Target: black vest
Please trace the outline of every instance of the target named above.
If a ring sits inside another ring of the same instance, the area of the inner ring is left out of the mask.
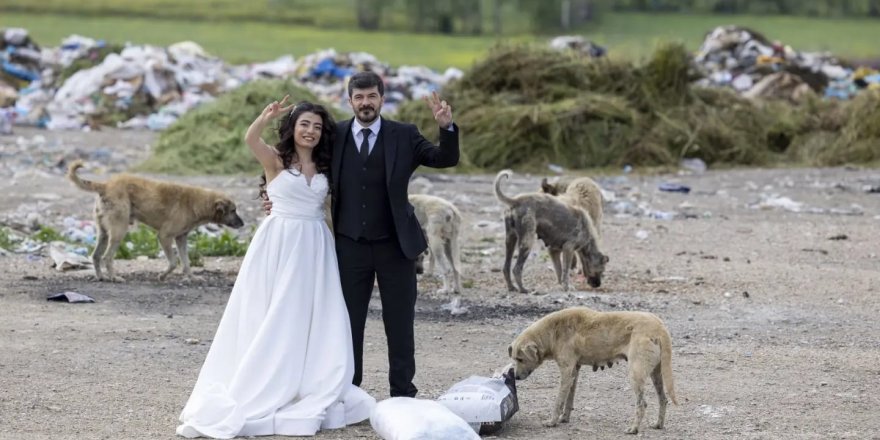
[[[386,183],[384,144],[383,136],[384,130],[380,130],[377,140],[366,162],[362,161],[352,133],[348,132],[342,152],[341,166],[339,178],[339,187],[336,232],[355,240],[361,239],[374,240],[384,239],[394,236],[394,226]]]

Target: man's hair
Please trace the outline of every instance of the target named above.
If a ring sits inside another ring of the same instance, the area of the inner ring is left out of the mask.
[[[350,79],[348,85],[348,94],[351,99],[354,89],[368,89],[373,87],[377,87],[380,96],[384,96],[384,83],[380,76],[371,71],[364,71],[354,74]]]

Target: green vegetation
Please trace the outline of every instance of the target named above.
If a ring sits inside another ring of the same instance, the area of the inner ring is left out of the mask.
[[[155,147],[153,156],[138,168],[147,171],[180,174],[216,174],[243,173],[259,174],[261,167],[243,141],[244,134],[255,117],[260,114],[266,105],[274,100],[280,100],[286,94],[291,95],[291,103],[302,100],[317,101],[316,97],[309,91],[285,80],[258,80],[247,84],[221,96],[216,100],[186,113],[170,127],[162,132]],[[277,133],[275,129],[268,129],[263,134],[265,141],[271,145],[277,142]],[[336,112],[336,117],[344,116],[328,104],[330,110]]]
[[[231,231],[225,230],[220,234],[213,236],[197,231],[191,233],[188,237],[188,252],[192,266],[202,266],[203,257],[212,256],[243,256],[247,251],[249,240],[240,240]],[[142,256],[154,259],[162,252],[155,231],[151,228],[139,223],[137,227],[126,234],[116,254],[116,259],[134,259]],[[49,243],[55,241],[60,241],[74,245],[83,245],[83,243],[75,242],[65,237],[56,230],[48,226],[42,226],[39,231],[32,235],[32,239],[40,242]],[[0,247],[10,250],[14,242],[6,228],[0,228]],[[94,245],[86,245],[87,251],[90,255],[94,249]],[[253,227],[249,236],[253,236],[254,229]]]
[[[508,167],[540,169],[551,163],[575,169],[625,165],[675,165],[683,158],[698,157],[710,164],[765,165],[796,162],[823,165],[880,160],[876,147],[880,134],[879,123],[880,93],[866,93],[851,102],[840,104],[810,96],[803,105],[793,106],[787,102],[747,100],[728,90],[692,88],[688,52],[679,44],[664,44],[644,63],[588,58],[533,46],[500,46],[461,79],[445,88],[443,94],[455,107],[462,129],[463,168],[493,170]],[[416,122],[428,138],[437,138],[437,125],[417,101],[401,106],[397,118]],[[841,135],[831,143],[828,134],[840,131]]]
[[[354,30],[354,26],[338,29],[250,21],[230,22],[188,22],[164,18],[96,17],[3,13],[0,17],[0,27],[18,26],[28,29],[32,37],[43,46],[59,46],[62,39],[72,34],[80,34],[118,44],[129,42],[165,46],[184,40],[195,40],[208,51],[233,63],[267,61],[286,54],[300,57],[320,49],[333,48],[340,52],[367,51],[393,66],[406,65],[423,65],[440,70],[450,67],[468,68],[500,40],[491,36],[448,36],[420,33],[379,31],[369,32]],[[614,58],[635,60],[648,56],[659,41],[683,41],[689,51],[698,48],[706,32],[719,24],[737,24],[761,30],[770,38],[780,40],[799,50],[828,50],[845,57],[867,57],[877,55],[875,42],[880,38],[880,28],[875,20],[857,19],[815,19],[799,17],[706,15],[658,15],[631,13],[606,13],[600,22],[587,25],[571,33],[579,33],[609,48],[609,55]],[[504,42],[544,41],[545,37],[536,37],[517,25],[504,35]]]

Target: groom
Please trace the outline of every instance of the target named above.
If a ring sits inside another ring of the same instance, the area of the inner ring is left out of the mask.
[[[412,381],[415,374],[414,315],[417,292],[415,260],[427,247],[426,239],[408,200],[408,184],[414,170],[421,165],[436,168],[454,167],[459,161],[458,128],[452,121],[452,108],[435,93],[427,101],[440,128],[439,145],[435,146],[421,135],[415,126],[382,118],[380,114],[384,99],[384,82],[374,72],[361,72],[352,76],[348,84],[349,102],[354,113],[354,119],[338,122],[331,164],[332,213],[342,288],[350,318],[355,360],[354,384],[359,386],[362,382],[364,333],[374,280],[378,281],[385,332],[388,346],[390,395],[414,397],[418,391]]]

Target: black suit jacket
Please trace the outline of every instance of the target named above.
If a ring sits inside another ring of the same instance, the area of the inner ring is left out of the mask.
[[[454,131],[440,128],[440,142],[437,146],[425,139],[414,125],[398,122],[383,118],[380,129],[384,140],[385,155],[386,183],[396,234],[402,250],[407,258],[414,259],[427,248],[427,241],[414,213],[414,209],[408,201],[408,185],[413,172],[421,165],[436,168],[448,168],[458,164],[460,153],[458,139],[459,128],[453,124]],[[347,137],[351,135],[353,119],[337,122],[335,143],[332,152],[331,175],[332,194],[331,211],[334,226],[337,224],[337,196],[340,190],[339,185],[342,153]]]

